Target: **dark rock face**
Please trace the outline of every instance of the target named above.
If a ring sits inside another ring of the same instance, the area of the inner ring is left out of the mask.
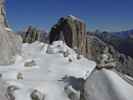
[[[11,31],[12,30],[8,27],[7,26],[5,22],[6,22],[5,19],[6,21],[4,10],[5,12],[4,7],[4,1],[6,0],[1,0],[0,3],[0,10],[1,8],[0,17],[0,64],[4,65],[6,64],[10,64],[14,62],[15,61],[14,57],[15,58],[14,56],[18,54],[19,52],[20,54],[21,49],[20,51],[21,47],[21,38]]]
[[[55,24],[52,28],[50,33],[49,38],[50,43],[54,42],[52,41],[63,40],[65,42],[66,42],[67,45],[72,48],[76,48],[79,49],[80,53],[84,55],[85,56],[87,56],[88,52],[87,45],[88,45],[87,41],[86,26],[84,22],[77,18],[73,16],[66,16],[68,17],[64,17],[60,18],[60,19],[57,24]]]
[[[18,32],[19,36],[20,34],[23,40],[23,43],[32,43],[36,41],[47,42],[47,32],[43,31],[40,30],[34,27],[30,26],[29,26],[27,30],[22,32]]]

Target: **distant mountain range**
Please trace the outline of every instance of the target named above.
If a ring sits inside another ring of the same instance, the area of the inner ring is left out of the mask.
[[[120,53],[123,53],[129,56],[133,57],[133,50],[132,52],[133,48],[133,30],[128,30],[130,31],[115,32],[110,33],[112,32],[95,32],[96,37],[97,36],[105,42],[110,44],[114,46],[116,50],[117,49]]]
[[[133,38],[133,29],[131,30],[118,32],[113,32],[113,35],[120,37],[124,39],[131,38]]]

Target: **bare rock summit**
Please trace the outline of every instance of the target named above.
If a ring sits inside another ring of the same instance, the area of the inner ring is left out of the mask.
[[[70,47],[74,49],[76,48],[81,54],[87,57],[88,51],[87,47],[88,45],[87,41],[86,26],[84,22],[78,18],[74,16],[70,15],[65,17],[60,18],[58,22],[52,27],[49,37],[50,43],[54,42],[52,41],[62,40]]]

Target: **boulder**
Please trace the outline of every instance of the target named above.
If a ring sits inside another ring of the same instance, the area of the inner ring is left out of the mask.
[[[63,17],[59,19],[59,20],[52,28],[50,32],[49,39],[50,43],[54,42],[52,41],[62,40],[70,47],[74,49],[75,48],[79,49],[80,53],[85,56],[87,57],[88,51],[87,47],[88,45],[87,41],[86,26],[84,22],[78,18],[71,15],[69,16]]]
[[[31,61],[25,62],[24,66],[27,67],[29,67],[36,66],[36,62],[33,60],[29,60]]]
[[[36,90],[33,90],[30,96],[31,96],[31,100],[45,100],[45,95],[39,91],[35,89]]]
[[[15,100],[15,94],[14,96],[15,90],[16,92],[19,88],[15,86],[12,85],[8,87],[6,92],[6,96],[8,99],[9,100]]]

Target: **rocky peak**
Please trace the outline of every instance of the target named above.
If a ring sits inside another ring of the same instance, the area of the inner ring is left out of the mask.
[[[50,32],[49,39],[51,44],[54,40],[55,41],[62,39],[65,39],[62,41],[66,42],[67,45],[72,48],[76,48],[79,49],[80,53],[84,55],[85,56],[87,56],[88,51],[87,46],[88,45],[87,40],[86,27],[85,23],[78,18],[74,16],[71,15],[67,16],[60,18],[58,22],[53,26]]]

